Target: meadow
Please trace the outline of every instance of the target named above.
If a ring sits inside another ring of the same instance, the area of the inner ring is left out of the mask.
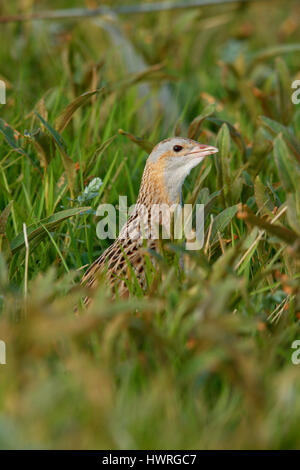
[[[265,1],[242,3],[222,3],[202,7],[148,13],[112,14],[80,19],[54,19],[0,23],[0,78],[6,85],[6,104],[0,104],[0,339],[6,343],[6,364],[0,364],[0,449],[295,449],[300,447],[300,356],[292,346],[300,336],[300,104],[294,103],[292,83],[300,78],[300,10],[298,1]],[[171,263],[160,256],[160,278],[152,278],[145,293],[132,282],[129,299],[113,298],[104,284],[97,289],[91,308],[73,312],[86,290],[78,284],[84,270],[112,241],[96,238],[97,208],[100,203],[118,204],[119,195],[127,195],[129,205],[135,203],[147,155],[158,141],[174,135],[187,136],[219,147],[219,153],[192,171],[184,185],[184,201],[205,204],[205,246],[200,251],[184,251],[183,244],[170,244],[169,249],[184,257],[184,272],[178,270],[178,257]],[[66,8],[94,8],[100,5],[94,0],[79,1],[15,0],[0,5],[0,17]],[[135,3],[139,5],[156,3],[148,1],[107,2],[108,7]]]

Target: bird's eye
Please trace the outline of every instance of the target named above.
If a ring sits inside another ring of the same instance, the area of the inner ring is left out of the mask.
[[[183,148],[183,147],[179,145],[175,145],[173,148],[174,151],[176,152],[180,152]]]

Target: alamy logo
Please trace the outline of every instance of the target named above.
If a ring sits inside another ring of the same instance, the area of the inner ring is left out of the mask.
[[[291,85],[293,89],[295,89],[297,90],[293,92],[291,97],[293,104],[297,105],[298,104],[300,103],[300,80],[297,80],[293,81],[292,85]]]
[[[299,365],[300,363],[300,340],[296,340],[292,343],[291,347],[292,349],[296,349],[295,350],[292,355],[291,360],[294,365]]]
[[[6,104],[6,86],[4,81],[0,80],[0,104]]]
[[[0,340],[0,366],[2,363],[2,365],[6,364],[6,345],[4,341]]]
[[[136,204],[127,208],[127,196],[119,196],[119,225],[118,223],[119,234],[118,239],[144,240],[149,239],[181,240],[186,238],[186,250],[198,250],[202,248],[204,240],[204,204],[196,204],[195,213],[195,231],[192,227],[193,213],[193,208],[191,204],[186,204],[182,207],[178,204],[169,205],[165,204],[152,204],[150,208],[142,204]],[[97,224],[96,232],[99,239],[103,240],[108,238],[113,239],[117,239],[117,221],[116,210],[114,206],[110,204],[102,204],[97,207],[96,215],[103,218]]]

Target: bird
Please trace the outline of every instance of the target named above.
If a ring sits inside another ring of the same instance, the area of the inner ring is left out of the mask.
[[[172,137],[159,142],[153,149],[147,158],[134,211],[130,216],[113,243],[88,267],[81,280],[81,284],[89,290],[96,288],[100,277],[104,277],[114,296],[125,297],[129,296],[128,279],[133,273],[142,289],[145,290],[147,285],[145,270],[146,263],[145,254],[145,240],[148,253],[159,252],[159,242],[158,237],[152,237],[150,228],[151,208],[163,206],[169,208],[177,206],[181,198],[182,185],[185,179],[193,168],[197,166],[207,156],[219,152],[216,147],[204,144],[188,138],[180,137]],[[163,226],[162,213],[158,214],[154,224]],[[150,255],[152,265],[156,266],[158,258]],[[90,304],[91,299],[89,295],[83,300],[86,306]]]

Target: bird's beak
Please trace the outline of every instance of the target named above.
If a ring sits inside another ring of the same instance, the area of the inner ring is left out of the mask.
[[[192,148],[190,152],[187,153],[187,156],[192,156],[196,158],[199,157],[203,158],[206,156],[214,154],[218,152],[218,149],[215,147],[208,145],[201,144],[197,144]]]

